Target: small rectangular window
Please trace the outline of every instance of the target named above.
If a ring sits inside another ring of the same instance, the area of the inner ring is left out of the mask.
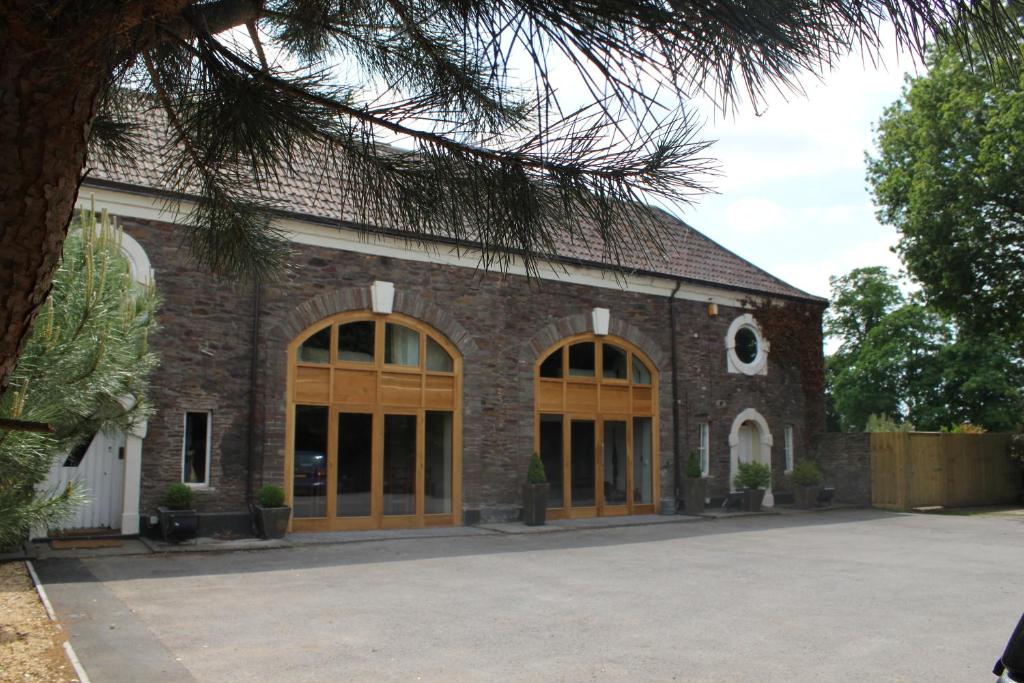
[[[182,481],[189,484],[206,485],[209,477],[211,416],[209,412],[190,412],[185,413],[185,424],[183,444],[183,462]]]
[[[794,464],[794,444],[793,425],[787,425],[784,430],[785,452],[785,472],[789,472],[793,470]]]
[[[705,422],[699,424],[698,445],[698,454],[701,470],[703,476],[709,476],[710,466],[710,424]]]

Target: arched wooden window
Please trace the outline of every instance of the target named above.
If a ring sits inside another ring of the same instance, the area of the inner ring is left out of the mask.
[[[412,318],[397,314],[383,316],[361,311],[333,316],[308,328],[289,345],[288,414],[285,482],[292,513],[291,530],[337,530],[451,525],[461,523],[461,359],[456,349],[437,331]]]
[[[535,447],[543,462],[549,483],[549,516],[556,519],[607,515],[654,514],[656,493],[659,489],[657,388],[658,377],[653,365],[641,350],[622,339],[587,334],[567,338],[540,356],[535,369]]]

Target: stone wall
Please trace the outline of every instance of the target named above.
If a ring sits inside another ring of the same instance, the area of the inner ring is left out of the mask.
[[[821,433],[815,439],[816,458],[824,476],[824,485],[836,487],[835,501],[864,506],[871,506],[871,433]]]
[[[704,302],[675,300],[678,366],[680,445],[673,449],[668,298],[558,281],[540,281],[436,264],[297,245],[294,266],[279,281],[260,290],[258,355],[252,353],[254,287],[218,279],[189,264],[174,226],[157,222],[124,219],[125,229],[144,246],[156,272],[157,289],[164,301],[158,315],[162,328],[151,342],[162,361],[152,380],[155,411],[144,446],[142,510],[155,508],[166,486],[180,479],[184,410],[213,411],[213,450],[210,489],[199,491],[199,508],[208,511],[239,510],[246,505],[248,462],[254,461],[254,485],[284,480],[287,345],[304,329],[330,314],[369,308],[369,285],[376,279],[395,283],[395,310],[426,322],[448,337],[463,355],[463,503],[468,511],[480,510],[484,520],[518,515],[520,487],[533,443],[533,366],[541,352],[565,336],[590,330],[590,310],[597,305],[611,309],[611,333],[633,342],[650,357],[659,373],[659,444],[662,485],[656,496],[673,496],[673,452],[687,454],[695,450],[699,422],[711,423],[710,495],[722,495],[729,489],[729,435],[736,415],[751,407],[765,417],[774,438],[772,457],[776,491],[785,491],[783,429],[793,425],[797,459],[810,452],[813,426],[807,423],[822,398],[805,396],[798,368],[778,366],[770,356],[767,376],[726,373],[725,334],[740,309],[720,306],[717,317],[710,316]],[[249,377],[253,361],[257,379],[254,393]],[[820,318],[821,308],[813,303],[809,305]]]

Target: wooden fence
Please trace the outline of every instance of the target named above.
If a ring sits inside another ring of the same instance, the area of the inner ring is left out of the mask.
[[[891,509],[907,509],[930,506],[957,507],[1017,502],[1022,489],[1021,463],[1008,455],[1009,434],[957,434],[912,432],[908,433],[875,433],[871,435],[871,476],[872,506]]]

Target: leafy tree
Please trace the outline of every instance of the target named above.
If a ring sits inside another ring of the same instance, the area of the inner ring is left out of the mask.
[[[963,55],[952,45],[933,48],[927,59],[928,71],[923,77],[908,78],[900,100],[887,108],[877,128],[877,156],[868,157],[868,177],[881,221],[895,226],[900,234],[897,250],[910,274],[920,283],[928,303],[956,317],[963,327],[982,333],[996,332],[1017,343],[1024,339],[1024,215],[1024,80],[1002,60],[989,64]]]
[[[870,330],[877,326],[883,318],[905,302],[905,298],[901,292],[896,278],[883,266],[856,268],[846,275],[829,277],[832,293],[831,306],[825,311],[825,334],[842,340],[841,353],[848,354],[858,351]]]
[[[1024,370],[1011,345],[1000,336],[968,333],[951,323],[947,317],[894,289],[896,279],[884,268],[858,269],[843,277],[833,279],[833,299],[827,327],[829,335],[842,340],[839,349],[826,360],[829,394],[841,429],[859,431],[871,425],[873,417],[912,423],[922,430],[934,430],[967,422],[996,432],[1012,429],[1024,414]],[[849,325],[850,321],[864,321],[864,328]]]
[[[11,379],[11,390],[0,399],[0,414],[55,425],[55,434],[0,430],[0,549],[22,541],[30,528],[58,525],[88,493],[74,486],[61,491],[36,491],[55,460],[102,429],[127,428],[134,419],[147,413],[146,378],[155,363],[155,356],[147,350],[147,335],[154,329],[156,300],[153,288],[142,288],[133,281],[126,258],[120,253],[118,229],[112,228],[105,215],[98,226],[93,213],[86,211],[75,220],[63,249],[64,255],[39,322],[28,341]]]
[[[104,155],[124,164],[140,136],[128,91],[142,97],[134,105],[163,112],[149,119],[168,138],[161,153],[168,188],[194,195],[197,207],[186,236],[195,257],[220,271],[265,273],[286,257],[260,191],[301,158],[342,166],[359,215],[374,224],[481,244],[488,266],[515,254],[529,258],[550,254],[555,240],[581,237],[580,223],[592,224],[612,254],[654,231],[653,220],[633,202],[652,195],[677,200],[701,190],[705,145],[680,105],[689,94],[704,92],[726,107],[737,90],[759,97],[769,87],[792,87],[801,71],[823,72],[856,42],[877,54],[882,20],[891,19],[900,43],[918,50],[930,35],[958,37],[975,28],[984,53],[1010,54],[1021,30],[1007,21],[1001,0],[791,0],[780,2],[608,2],[436,0],[8,0],[1,4],[0,154],[0,392],[48,292],[84,168]],[[575,113],[558,99],[558,87],[573,71],[591,100]],[[399,137],[410,151],[380,144]]]

